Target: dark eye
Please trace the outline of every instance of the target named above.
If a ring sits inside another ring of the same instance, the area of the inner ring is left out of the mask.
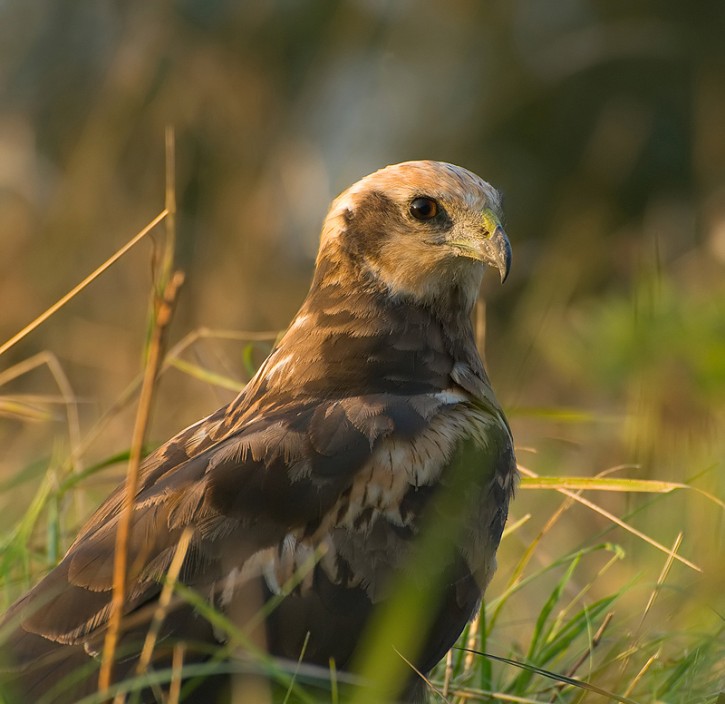
[[[417,220],[425,221],[433,219],[438,214],[439,208],[438,204],[434,199],[426,197],[417,197],[411,202],[409,210],[410,214]]]

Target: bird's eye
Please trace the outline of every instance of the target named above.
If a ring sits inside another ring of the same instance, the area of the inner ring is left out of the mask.
[[[438,204],[434,199],[426,197],[417,197],[411,202],[409,210],[411,216],[418,220],[425,221],[433,219],[438,214],[439,208]]]

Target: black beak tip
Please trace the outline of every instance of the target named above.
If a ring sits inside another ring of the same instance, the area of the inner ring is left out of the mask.
[[[497,233],[497,241],[496,262],[499,272],[502,285],[508,277],[510,271],[512,258],[512,252],[510,243],[505,233],[501,228]]]

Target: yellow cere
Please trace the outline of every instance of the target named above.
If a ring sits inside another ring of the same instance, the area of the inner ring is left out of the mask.
[[[491,237],[498,229],[503,228],[497,216],[492,210],[487,208],[482,211],[482,218],[487,237]]]

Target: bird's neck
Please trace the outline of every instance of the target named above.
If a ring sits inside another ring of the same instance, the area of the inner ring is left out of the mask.
[[[436,306],[401,296],[393,296],[374,280],[334,264],[320,270],[320,265],[310,291],[297,316],[260,373],[266,386],[289,385],[290,377],[301,392],[321,394],[382,392],[413,393],[441,390],[450,387],[450,373],[456,364],[464,364],[483,376],[483,368],[475,345],[468,304],[455,298],[455,286],[446,305]]]
[[[431,278],[444,280],[435,294],[418,296],[389,287],[357,262],[349,262],[344,257],[319,260],[309,293],[298,315],[304,315],[309,309],[327,314],[345,308],[349,310],[360,309],[363,318],[377,313],[384,320],[396,315],[418,317],[422,315],[429,318],[431,322],[449,330],[452,337],[473,339],[471,316],[478,294],[481,279],[479,271],[465,272],[456,280],[440,275]]]

